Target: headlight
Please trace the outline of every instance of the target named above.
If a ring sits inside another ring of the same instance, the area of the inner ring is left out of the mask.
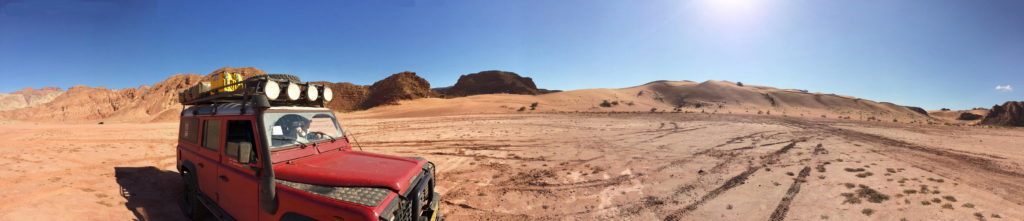
[[[388,195],[391,191],[385,188],[369,187],[335,187],[293,182],[281,180],[277,180],[277,182],[289,187],[305,191],[317,195],[338,200],[374,207],[380,204]]]

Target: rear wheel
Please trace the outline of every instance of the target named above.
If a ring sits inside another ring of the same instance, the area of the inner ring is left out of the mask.
[[[202,204],[199,200],[199,195],[198,184],[194,176],[188,171],[186,170],[181,172],[181,175],[183,183],[183,199],[181,204],[182,210],[188,219],[197,220],[203,218],[208,214],[208,210]]]

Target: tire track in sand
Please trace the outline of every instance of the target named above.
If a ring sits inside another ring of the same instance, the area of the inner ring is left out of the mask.
[[[769,221],[781,221],[785,219],[785,217],[789,210],[791,204],[796,195],[799,193],[802,183],[806,182],[806,178],[810,173],[811,168],[809,166],[805,166],[799,173],[798,177],[794,181],[772,214],[769,219]]]

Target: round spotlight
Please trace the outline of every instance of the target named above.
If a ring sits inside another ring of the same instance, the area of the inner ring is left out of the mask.
[[[289,82],[286,89],[287,91],[286,96],[287,94],[287,99],[292,101],[297,100],[300,98],[301,94],[301,90],[299,86],[297,84]]]
[[[306,91],[306,97],[308,101],[316,101],[319,97],[319,91],[316,86],[317,85],[308,85]]]
[[[263,88],[264,92],[269,100],[274,100],[278,98],[281,92],[281,89],[279,84],[274,81],[266,81]]]
[[[331,88],[329,86],[325,85],[323,87],[323,95],[322,95],[325,101],[331,101],[333,98],[333,92]]]

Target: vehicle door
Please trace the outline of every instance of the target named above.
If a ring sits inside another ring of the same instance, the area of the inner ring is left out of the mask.
[[[226,119],[226,127],[225,146],[221,160],[219,172],[219,203],[224,210],[237,220],[257,220],[259,211],[258,204],[258,179],[256,175],[258,163],[262,159],[257,150],[261,147],[255,131],[259,131],[255,126],[255,118],[247,117]],[[248,151],[248,160],[245,159],[243,151]]]
[[[223,142],[224,135],[222,130],[224,122],[218,119],[204,119],[202,128],[201,148],[198,148],[198,158],[195,166],[197,170],[195,174],[199,183],[199,190],[216,203],[218,200],[218,184],[221,182],[217,179],[219,167],[220,157],[220,152]]]

